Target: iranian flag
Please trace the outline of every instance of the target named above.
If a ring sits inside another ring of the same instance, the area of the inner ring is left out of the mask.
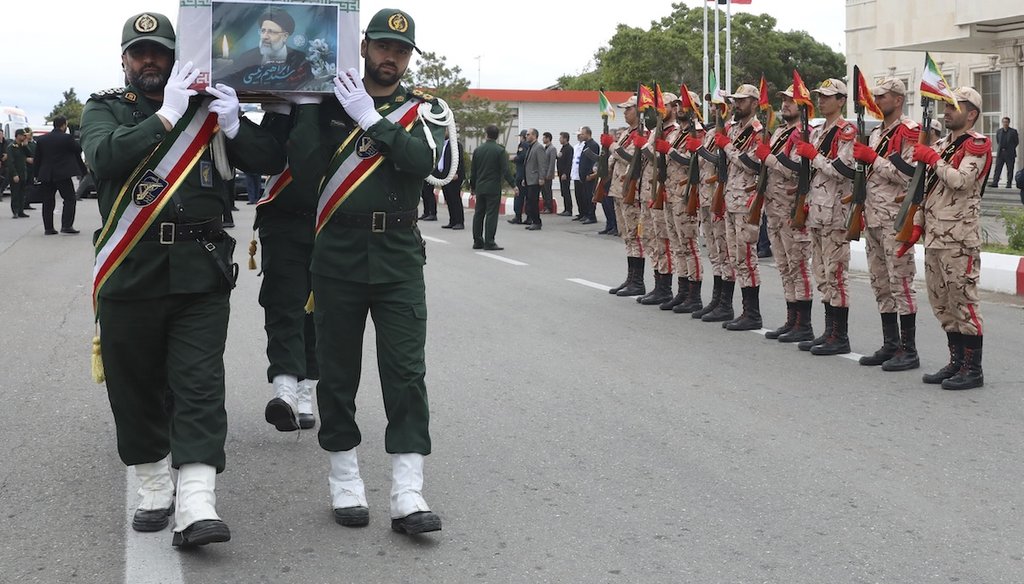
[[[602,90],[599,90],[599,107],[601,112],[601,116],[610,119],[615,119],[615,112],[612,105]]]
[[[926,60],[921,82],[920,89],[922,95],[937,100],[944,101],[950,104],[959,111],[959,106],[941,72],[928,52],[926,52]]]
[[[719,88],[717,78],[714,71],[709,71],[709,87],[710,87],[708,95],[711,103],[724,105],[726,103]]]

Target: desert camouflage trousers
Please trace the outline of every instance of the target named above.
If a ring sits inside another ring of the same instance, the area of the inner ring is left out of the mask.
[[[666,218],[671,220],[668,231],[674,271],[677,277],[684,277],[694,281],[701,281],[703,277],[703,270],[699,250],[699,215],[690,216],[687,212],[681,198],[668,197],[665,207]]]
[[[913,282],[916,272],[914,247],[901,258],[895,256],[901,244],[895,240],[896,234],[890,227],[867,228],[863,233],[865,237],[866,251],[871,284],[880,313],[898,313],[902,315],[917,313],[916,293],[913,286]]]
[[[811,228],[812,262],[816,282],[822,301],[834,307],[849,307],[849,298],[848,275],[850,256],[850,248],[845,229],[823,228]]]
[[[767,228],[774,258],[782,283],[786,302],[813,300],[813,287],[811,272],[811,238],[808,228],[795,229],[789,225],[789,216],[775,216],[767,214]]]
[[[645,254],[651,263],[652,267],[660,273],[664,274],[672,272],[671,258],[669,250],[667,227],[664,216],[664,211],[651,209],[645,201],[640,205],[641,240]]]
[[[700,206],[700,221],[703,232],[708,255],[712,268],[712,276],[718,276],[727,281],[735,281],[735,273],[732,266],[728,261],[728,256],[726,250],[726,231],[724,219],[715,220],[709,206]]]
[[[639,207],[636,205],[624,205],[621,198],[617,198],[615,206],[614,205],[619,232],[625,244],[627,257],[644,257],[644,252],[639,233],[640,217]]]
[[[933,311],[944,331],[976,336],[983,334],[983,319],[980,311],[977,287],[981,270],[980,247],[953,249],[925,249],[925,276],[929,300]]]
[[[726,248],[728,259],[732,266],[736,282],[743,288],[760,286],[759,266],[756,251],[756,245],[759,235],[760,225],[752,225],[747,222],[748,212],[727,212],[725,217],[726,229]]]

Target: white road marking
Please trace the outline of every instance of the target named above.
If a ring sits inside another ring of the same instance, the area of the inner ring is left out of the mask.
[[[863,355],[856,353],[851,352],[851,353],[840,355],[842,357],[856,362],[860,360],[863,356]]]
[[[421,234],[422,239],[435,243],[445,244],[449,244],[449,242],[441,239]]]
[[[139,484],[133,470],[127,469],[126,493],[125,584],[184,584],[182,569],[179,553],[170,546],[172,524],[160,532],[143,533],[134,531],[130,526],[137,505]]]
[[[583,279],[575,278],[567,278],[567,282],[568,281],[582,285],[588,287],[600,290],[607,292],[612,288],[609,286],[597,283]]]
[[[527,266],[528,264],[523,262],[503,257],[495,254],[484,252],[476,252],[477,255],[493,259],[513,265],[518,266]]]

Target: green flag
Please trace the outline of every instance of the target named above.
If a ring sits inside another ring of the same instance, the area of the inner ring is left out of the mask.
[[[607,98],[603,91],[599,91],[599,107],[601,112],[601,116],[610,119],[615,119],[615,113],[614,109],[612,105]]]

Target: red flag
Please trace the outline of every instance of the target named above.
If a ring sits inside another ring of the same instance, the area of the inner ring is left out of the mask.
[[[664,101],[661,89],[659,83],[655,82],[654,87],[653,98],[654,106],[659,115],[664,118],[667,114],[667,110]]]
[[[855,72],[857,77],[855,81],[858,89],[858,105],[863,106],[865,110],[877,119],[882,120],[884,115],[874,100],[873,94],[868,86],[866,81],[859,67],[855,67]]]
[[[763,111],[767,111],[766,126],[770,128],[775,125],[774,109],[771,104],[769,98],[768,85],[764,75],[762,73],[759,86],[759,96],[758,107]]]
[[[680,94],[681,108],[683,112],[692,112],[703,125],[703,120],[700,108],[694,103],[690,95],[690,92],[684,82],[682,83],[680,89]]]
[[[642,84],[638,84],[637,101],[637,111],[642,112],[651,107],[655,106],[653,91],[648,87]]]
[[[799,75],[798,71],[794,69],[793,74],[793,100],[799,105],[806,106],[809,119],[814,117],[815,109],[809,91]]]

